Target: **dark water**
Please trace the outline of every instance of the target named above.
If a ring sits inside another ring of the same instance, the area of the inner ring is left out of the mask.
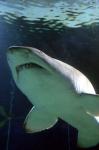
[[[74,28],[75,27],[66,26],[61,22],[57,19],[51,19],[47,20],[44,18],[40,18],[32,20],[24,16],[20,16],[20,17],[16,15],[11,12],[7,12],[6,14],[1,14],[0,17],[0,104],[4,109],[7,115],[11,117],[7,119],[5,124],[0,129],[0,150],[37,150],[41,149],[46,150],[51,149],[51,150],[55,149],[64,150],[70,150],[81,149],[77,147],[77,130],[72,127],[67,123],[60,119],[58,123],[52,128],[49,130],[38,133],[32,134],[27,134],[23,127],[23,122],[27,114],[32,106],[25,96],[18,90],[12,78],[11,73],[8,66],[6,58],[6,53],[9,46],[15,45],[19,45],[30,46],[35,47],[45,52],[51,56],[61,60],[72,65],[78,69],[86,75],[91,81],[96,90],[97,93],[99,93],[99,51],[99,24],[93,22],[92,24],[85,26],[85,24],[80,24],[80,27]],[[0,121],[5,117],[1,115]],[[99,149],[97,147],[90,149]]]

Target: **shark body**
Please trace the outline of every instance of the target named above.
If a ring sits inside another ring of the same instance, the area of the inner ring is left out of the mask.
[[[24,123],[26,128],[28,132],[32,133],[41,131],[49,128],[53,126],[57,122],[58,118],[60,118],[67,122],[71,125],[78,130],[78,145],[81,147],[90,147],[99,144],[99,123],[97,119],[99,115],[99,96],[95,94],[95,89],[85,75],[84,75],[79,71],[73,67],[69,65],[51,57],[47,55],[43,52],[35,48],[19,46],[10,47],[7,53],[8,64],[9,64],[14,80],[19,89],[23,92],[32,104],[34,105],[27,116]]]

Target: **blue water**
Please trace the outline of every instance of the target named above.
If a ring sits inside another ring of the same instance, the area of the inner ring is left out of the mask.
[[[8,1],[0,1],[0,104],[4,109],[10,118],[6,122],[2,128],[0,128],[0,150],[37,150],[41,149],[45,150],[52,149],[68,150],[81,149],[77,147],[77,130],[72,127],[60,119],[59,121],[52,129],[38,133],[32,134],[27,134],[23,127],[23,122],[27,114],[32,106],[25,96],[18,90],[12,78],[12,76],[7,63],[6,54],[8,47],[13,45],[17,45],[32,46],[37,48],[56,58],[61,60],[72,65],[84,73],[91,81],[96,89],[97,93],[99,93],[99,70],[98,66],[99,62],[99,18],[98,1],[86,1],[86,3],[79,1],[79,3],[75,1],[66,1],[68,2],[58,0],[58,2],[54,1],[48,1],[49,3],[45,1],[41,0],[38,4],[34,1],[33,2],[27,1],[22,2],[22,1],[14,2],[10,0]],[[1,115],[1,121],[3,117]]]

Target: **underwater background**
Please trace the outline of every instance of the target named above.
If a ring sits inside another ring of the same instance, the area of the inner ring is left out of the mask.
[[[7,62],[6,54],[8,47],[13,45],[28,46],[34,47],[39,49],[43,51],[49,55],[53,57],[63,61],[73,66],[85,74],[90,80],[95,88],[96,92],[99,93],[99,4],[98,0],[85,0],[87,1],[79,0],[16,0],[0,0],[0,150],[41,150],[39,149],[45,150],[52,149],[61,150],[81,150],[77,146],[77,130],[75,129],[67,123],[60,119],[56,125],[52,128],[48,130],[37,133],[31,134],[26,133],[23,124],[25,118],[32,106],[25,96],[18,90],[14,82],[9,68]],[[99,145],[95,147],[89,149],[99,149]]]

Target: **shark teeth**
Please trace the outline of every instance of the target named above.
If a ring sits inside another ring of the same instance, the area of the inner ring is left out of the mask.
[[[36,68],[45,69],[43,67],[37,64],[33,63],[26,63],[24,64],[18,65],[16,68],[17,73],[22,70],[25,69]]]

